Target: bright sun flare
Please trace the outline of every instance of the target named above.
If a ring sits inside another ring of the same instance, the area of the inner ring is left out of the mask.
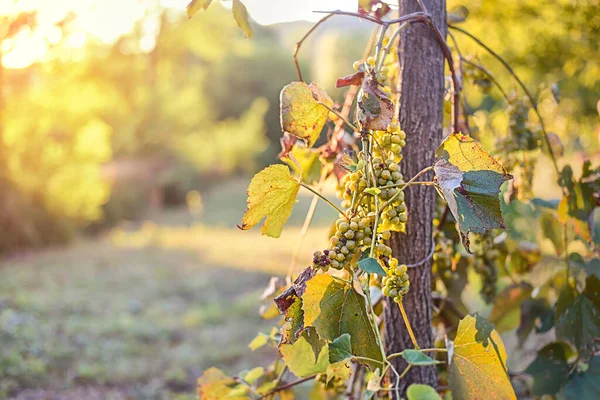
[[[11,40],[5,40],[2,44],[2,64],[8,68],[24,68],[45,57],[51,45],[59,42],[62,38],[62,33],[56,24],[71,13],[75,18],[72,25],[72,32],[69,36],[67,46],[74,49],[81,48],[89,37],[94,37],[106,43],[112,43],[122,35],[132,30],[137,22],[145,16],[149,9],[153,9],[158,5],[179,10],[183,13],[189,0],[54,0],[50,2],[46,0],[1,0],[0,5],[0,15],[12,15],[24,11],[37,11],[37,26],[34,31],[24,30]],[[243,0],[253,20],[263,25],[300,20],[317,21],[321,16],[312,12],[316,10],[332,10],[339,9],[355,11],[359,0]],[[145,45],[151,49],[154,44],[153,37],[155,33],[150,27]]]

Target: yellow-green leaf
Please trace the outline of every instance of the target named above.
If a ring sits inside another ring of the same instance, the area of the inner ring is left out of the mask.
[[[335,280],[328,274],[318,274],[306,283],[306,290],[302,297],[305,326],[314,326],[319,336],[328,341],[332,341],[346,333],[350,335],[352,352],[354,356],[363,357],[379,361],[383,360],[376,334],[371,325],[367,311],[365,298],[351,286],[342,282]],[[382,368],[382,364],[375,362],[365,362],[372,370]]]
[[[320,150],[309,148],[296,144],[290,152],[289,152],[287,157],[282,157],[281,160],[287,164],[297,173],[301,173],[303,182],[309,184],[317,183],[320,180],[322,164],[319,158]],[[302,144],[302,141],[297,143]]]
[[[507,374],[506,365],[507,354],[503,343],[499,335],[487,321],[475,314],[467,316],[460,321],[456,337],[453,344],[453,350],[449,356],[449,365],[448,369],[450,386],[454,398],[469,400],[474,399],[499,400],[517,399]]]
[[[306,329],[298,339],[292,344],[281,344],[280,351],[284,360],[290,371],[300,378],[305,377],[325,372],[329,364],[329,352],[327,344],[319,337],[314,329]]]
[[[440,396],[434,388],[428,385],[420,384],[411,384],[407,390],[407,396],[408,400],[441,400]]]
[[[262,228],[262,234],[273,237],[279,237],[281,233],[283,226],[289,217],[292,211],[300,185],[290,174],[289,169],[283,165],[272,165],[257,173],[252,179],[248,189],[247,209],[243,217],[240,228],[244,230],[249,229],[261,222],[264,217],[268,217],[267,218]]]
[[[186,6],[186,10],[188,18],[192,18],[194,14],[195,14],[201,9],[202,9],[206,10],[210,4],[211,4],[212,0],[193,0]]]
[[[224,398],[233,399],[245,399],[248,397],[229,393],[237,384],[234,379],[226,375],[220,370],[216,368],[210,368],[203,373],[203,375],[197,380],[198,388],[198,400],[220,400]]]
[[[326,92],[315,83],[308,85],[303,82],[292,82],[283,88],[280,97],[281,124],[284,131],[305,141],[309,147],[316,142],[327,119],[329,112],[320,102],[332,107],[333,102]]]
[[[438,182],[437,186],[447,203],[459,226],[464,246],[469,251],[468,232],[485,233],[488,229],[501,228],[506,229],[501,210],[498,195],[503,182],[512,178],[501,165],[488,154],[479,144],[468,135],[454,133],[444,140],[436,152],[438,160],[434,166]]]
[[[243,3],[239,0],[233,0],[232,5],[232,12],[235,20],[246,36],[248,38],[252,38],[253,32],[249,22],[249,15],[246,8]]]

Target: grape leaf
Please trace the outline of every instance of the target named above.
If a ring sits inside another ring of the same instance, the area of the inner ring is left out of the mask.
[[[319,158],[320,151],[316,149],[312,149],[296,145],[287,153],[286,157],[282,157],[281,160],[287,164],[297,173],[302,173],[302,181],[308,184],[312,184],[320,180],[322,164]]]
[[[506,229],[503,218],[498,197],[500,187],[504,181],[512,179],[511,175],[474,140],[468,135],[454,133],[444,140],[436,152],[438,160],[434,166],[435,173],[437,177],[437,187],[446,201],[459,226],[463,244],[470,253],[468,232],[484,233],[488,230],[496,228]]]
[[[326,92],[315,83],[308,85],[303,82],[292,82],[283,88],[280,95],[280,110],[281,124],[283,131],[304,140],[310,148],[316,142],[326,121],[330,111],[319,102],[324,103],[331,107],[333,106],[333,102]]]
[[[600,356],[597,355],[590,360],[587,370],[584,372],[577,372],[571,375],[562,392],[566,400],[573,400],[596,399],[600,399]]]
[[[312,278],[317,272],[310,267],[302,271],[291,286],[278,296],[274,300],[280,312],[284,316],[287,323],[282,327],[283,337],[283,343],[293,343],[304,328],[304,312],[302,309],[302,301],[301,297],[304,293],[306,289],[306,282]]]
[[[408,388],[406,393],[408,400],[443,400],[434,388],[428,385],[422,384],[411,384]]]
[[[305,329],[298,339],[292,344],[281,344],[280,351],[284,360],[290,371],[300,378],[310,376],[319,373],[325,372],[329,364],[329,350],[326,342],[320,338],[314,329]]]
[[[467,316],[460,321],[453,347],[453,354],[449,354],[449,363],[448,370],[450,387],[455,398],[466,399],[484,399],[488,400],[503,399],[517,399],[509,379],[505,365],[507,356],[503,343],[499,335],[487,321],[476,314]]]
[[[365,298],[351,286],[335,280],[329,274],[319,274],[306,283],[306,291],[302,297],[304,314],[304,322],[306,326],[314,326],[321,337],[328,341],[332,341],[347,332],[352,338],[351,348],[354,356],[364,357],[379,361],[383,360],[376,334],[373,330],[367,311]],[[382,364],[375,362],[364,362],[372,369],[381,368]]]
[[[239,228],[245,230],[249,229],[258,224],[266,216],[267,218],[261,230],[262,234],[273,237],[279,237],[281,233],[283,226],[289,217],[292,211],[300,185],[298,181],[291,177],[288,167],[281,165],[272,165],[257,173],[252,179],[248,189],[247,209],[243,217],[242,224]]]
[[[329,345],[329,361],[331,364],[339,362],[347,359],[352,357],[351,338],[349,334],[346,333],[333,340]]]
[[[420,350],[412,349],[405,349],[401,354],[404,359],[411,365],[416,366],[423,366],[439,364],[441,361],[435,360],[428,356]]]
[[[253,32],[249,22],[249,16],[246,8],[243,3],[239,0],[233,0],[232,5],[232,10],[233,16],[239,27],[243,31],[247,38],[251,38],[253,36]]]
[[[197,382],[198,386],[198,400],[220,400],[224,398],[233,399],[246,399],[246,396],[241,396],[230,393],[237,384],[235,380],[225,374],[220,370],[214,367],[206,370]]]
[[[364,271],[371,274],[378,274],[379,276],[383,276],[387,275],[385,271],[376,259],[369,257],[362,259],[358,262],[358,267]]]
[[[263,367],[256,367],[242,374],[241,375],[242,379],[246,382],[250,384],[253,384],[260,378],[264,375],[265,371]]]
[[[202,9],[206,10],[210,4],[211,4],[212,0],[193,0],[186,6],[186,10],[188,18],[192,18],[194,14],[195,14],[201,9]]]
[[[489,319],[498,332],[506,332],[518,327],[520,322],[521,314],[521,305],[526,299],[530,298],[533,288],[529,283],[523,282],[516,284],[512,284],[508,286],[499,293],[492,309]]]
[[[592,343],[596,337],[600,337],[600,279],[594,275],[591,275],[586,278],[586,287],[582,293],[578,293],[576,289],[568,286],[560,293],[556,306],[555,322],[556,328],[556,335],[558,339],[569,341],[579,349]]]
[[[573,223],[576,233],[586,241],[591,242],[594,229],[592,214],[596,206],[598,206],[598,199],[600,192],[600,168],[592,168],[589,160],[584,163],[581,177],[578,181],[574,179],[573,172],[570,166],[563,167],[559,181],[559,184],[565,189],[567,193],[558,205],[558,214],[560,222],[564,224],[571,222]]]
[[[536,396],[541,396],[545,394],[554,395],[559,392],[561,388],[567,379],[570,368],[566,356],[569,351],[568,344],[560,342],[555,342],[547,345],[538,351],[536,358],[527,368],[525,372],[533,377],[533,382],[532,393]]]
[[[521,306],[521,319],[519,327],[517,330],[517,335],[519,343],[521,347],[529,335],[534,328],[536,333],[544,333],[551,329],[554,325],[554,312],[547,299],[541,298],[534,299],[528,299],[523,302]]]
[[[386,130],[388,126],[391,122],[394,116],[394,106],[392,102],[380,88],[380,84],[375,76],[375,72],[371,70],[364,74],[361,94],[358,103],[358,112],[357,116],[362,128],[368,130]]]

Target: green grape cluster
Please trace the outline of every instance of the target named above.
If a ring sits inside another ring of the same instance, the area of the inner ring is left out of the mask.
[[[432,258],[433,259],[432,268],[433,273],[441,277],[448,279],[452,279],[454,274],[456,274],[452,269],[454,254],[455,256],[454,244],[453,240],[447,237],[444,232],[436,229],[434,232],[433,239],[435,242],[434,252]]]
[[[504,153],[509,153],[521,150],[534,150],[540,147],[542,134],[540,125],[534,125],[529,123],[528,118],[530,107],[526,99],[521,99],[513,95],[509,100],[509,104],[507,110],[509,121],[508,136],[498,140],[497,144],[497,148]]]
[[[352,205],[353,200],[357,201],[362,204],[368,201],[368,197],[363,196],[364,190],[369,186],[364,176],[364,170],[361,169],[351,173],[346,174],[340,181],[336,193],[338,197],[342,199],[342,207],[349,209]]]
[[[383,287],[382,292],[384,295],[392,298],[394,302],[399,303],[402,301],[404,296],[408,293],[410,284],[409,277],[407,271],[407,266],[403,264],[399,265],[397,258],[391,258],[389,261],[389,267],[386,275],[382,281]]]
[[[350,264],[353,259],[360,251],[363,246],[370,246],[372,241],[375,214],[373,213],[364,217],[356,215],[349,219],[343,218],[338,219],[335,224],[336,228],[335,234],[330,239],[330,247],[322,252],[318,251],[313,254],[313,268],[317,268],[326,270],[330,267],[339,270],[350,267]]]
[[[492,236],[488,234],[483,235],[471,234],[471,249],[474,255],[472,261],[472,265],[475,271],[480,275],[482,282],[480,293],[485,302],[489,304],[494,301],[497,291],[497,284],[498,276],[496,264],[496,260],[500,254],[499,250],[495,247]]]

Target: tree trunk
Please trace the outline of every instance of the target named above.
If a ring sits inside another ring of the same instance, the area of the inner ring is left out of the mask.
[[[444,83],[444,60],[441,48],[430,28],[423,24],[413,24],[402,33],[398,50],[400,71],[399,81],[400,103],[399,121],[401,127],[407,134],[407,143],[403,153],[402,171],[406,180],[434,163],[435,151],[442,140]],[[392,235],[391,245],[395,257],[402,263],[410,264],[419,262],[430,253],[432,246],[432,224],[437,194],[433,188],[426,186],[412,186],[406,190],[405,197],[409,215],[405,233]],[[418,344],[422,348],[433,348],[433,333],[431,315],[431,259],[419,266],[409,269],[410,289],[403,302]],[[414,347],[396,303],[390,303],[385,312],[386,352],[393,353]],[[434,367],[413,367],[401,381],[401,393],[404,398],[407,387],[413,383],[429,384],[435,387],[437,383],[437,375]],[[446,35],[446,21],[445,0],[422,0],[442,35]],[[416,0],[399,0],[400,16],[421,10]],[[401,373],[408,364],[399,356],[393,360],[394,367]],[[431,180],[434,176],[430,172],[423,176],[423,180]]]

